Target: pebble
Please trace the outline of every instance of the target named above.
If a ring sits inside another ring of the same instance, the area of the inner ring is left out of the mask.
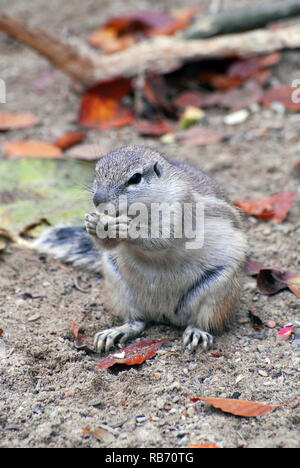
[[[258,371],[259,375],[260,375],[264,377],[268,377],[269,376],[267,372],[262,370],[260,370]]]
[[[37,313],[33,315],[29,317],[28,317],[27,321],[29,322],[33,322],[36,321],[41,317],[39,313]]]
[[[224,123],[227,125],[236,125],[242,123],[248,118],[249,114],[249,112],[245,109],[243,109],[236,112],[231,113],[225,116],[224,119]]]
[[[180,382],[176,381],[174,382],[170,385],[170,390],[180,390],[182,386],[181,386]]]
[[[186,412],[188,413],[186,414],[190,417],[193,417],[195,415],[195,411],[194,407],[189,407]]]

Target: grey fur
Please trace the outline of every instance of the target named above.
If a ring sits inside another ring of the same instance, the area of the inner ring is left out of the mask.
[[[241,229],[239,212],[231,206],[223,190],[211,176],[185,163],[173,163],[154,149],[141,146],[126,146],[110,153],[100,159],[96,167],[93,189],[95,194],[100,190],[99,198],[117,206],[120,195],[127,195],[129,202],[141,202],[147,205],[163,201],[167,203],[193,203],[200,199],[205,208],[204,246],[196,250],[186,250],[186,238],[154,239],[149,234],[146,238],[132,239],[100,239],[96,233],[100,223],[107,223],[108,228],[113,227],[121,231],[130,225],[130,218],[127,223],[121,216],[104,218],[102,211],[86,215],[86,229],[102,252],[102,256],[91,244],[92,255],[87,251],[81,251],[72,236],[57,246],[56,231],[50,231],[49,237],[40,240],[38,247],[45,251],[53,251],[56,256],[75,265],[98,271],[101,266],[112,308],[126,321],[124,326],[96,334],[94,343],[97,351],[107,351],[117,342],[122,344],[128,339],[140,333],[148,322],[168,322],[179,327],[185,327],[184,344],[193,350],[200,343],[205,350],[212,342],[211,332],[220,332],[229,319],[238,300],[241,287],[241,270],[245,260],[247,248],[245,236]],[[142,182],[135,186],[128,186],[128,180],[136,173],[143,174]],[[77,241],[83,242],[78,234]]]

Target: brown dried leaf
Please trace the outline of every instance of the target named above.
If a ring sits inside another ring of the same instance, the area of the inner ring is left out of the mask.
[[[263,323],[260,317],[259,316],[258,312],[254,306],[252,309],[248,314],[253,327],[256,331],[263,329]]]
[[[79,143],[85,139],[86,138],[86,134],[82,132],[68,132],[66,133],[56,140],[54,144],[63,150],[65,150]]]
[[[12,141],[4,143],[4,147],[7,157],[43,158],[48,158],[52,159],[57,158],[61,158],[62,152],[60,148],[53,144],[37,141]]]
[[[80,144],[71,148],[64,153],[64,158],[68,158],[72,159],[88,161],[96,161],[109,152],[111,148],[103,146],[90,144]]]
[[[200,400],[212,405],[214,407],[220,409],[224,412],[232,414],[237,416],[248,417],[253,417],[262,416],[268,414],[276,409],[282,405],[277,405],[273,406],[261,403],[243,400],[222,398],[212,398],[200,397],[191,398],[192,401],[196,401]]]
[[[161,120],[153,121],[154,122],[148,121],[137,121],[134,125],[135,128],[139,134],[146,136],[160,136],[169,133],[173,133],[174,131],[174,124],[169,121],[165,119],[159,119]]]
[[[283,104],[285,108],[293,112],[300,112],[300,102],[296,102],[293,98],[293,94],[296,90],[296,88],[288,86],[280,86],[278,87],[274,87],[266,92],[262,99],[262,103],[265,107],[269,108],[273,102],[279,102]]]
[[[300,276],[294,273],[288,272],[280,268],[273,267],[263,267],[259,272],[257,278],[257,284],[258,288],[263,294],[270,295],[274,294],[284,289],[288,288],[298,297],[300,297]]]
[[[36,115],[32,114],[26,114],[4,113],[0,113],[0,131],[5,131],[12,130],[21,129],[33,126],[39,123],[40,119]]]
[[[102,48],[105,53],[113,53],[127,48],[149,37],[159,35],[172,35],[181,30],[187,28],[192,18],[198,11],[198,7],[192,7],[179,10],[169,13],[141,10],[130,14],[117,17],[111,19],[101,28],[95,31],[88,37],[88,41],[91,45]]]
[[[263,267],[264,269],[264,265],[259,262],[255,261],[253,258],[249,257],[245,265],[244,270],[245,273],[250,276],[256,276]]]
[[[222,447],[217,446],[216,444],[210,443],[205,443],[201,444],[196,444],[188,446],[188,448],[216,448],[220,449]]]
[[[176,133],[176,139],[182,143],[188,146],[206,145],[219,142],[223,140],[229,136],[229,134],[222,130],[216,130],[206,127],[197,125],[187,130]]]
[[[248,200],[234,203],[238,207],[247,214],[254,216],[262,220],[268,220],[270,219],[277,223],[281,223],[286,217],[292,205],[296,192],[282,192],[268,199],[264,199]]]
[[[170,341],[167,339],[163,339],[161,340],[147,340],[138,342],[128,346],[106,357],[101,360],[98,366],[99,369],[106,369],[116,364],[125,364],[129,366],[142,363],[146,360],[151,359],[162,345],[164,343]]]
[[[120,128],[134,123],[135,119],[132,111],[121,104],[123,97],[128,95],[132,90],[131,80],[124,78],[117,78],[110,81],[102,82],[90,88],[83,97],[80,108],[78,120],[79,124],[89,128],[101,130]]]

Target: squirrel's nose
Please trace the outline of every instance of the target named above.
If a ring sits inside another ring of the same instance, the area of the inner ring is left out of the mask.
[[[96,207],[103,203],[106,203],[108,198],[108,195],[106,190],[102,189],[98,190],[97,191],[93,197],[93,202]]]

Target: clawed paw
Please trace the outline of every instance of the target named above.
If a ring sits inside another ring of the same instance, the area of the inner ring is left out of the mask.
[[[96,213],[92,213],[90,214],[86,214],[85,217],[85,226],[88,233],[89,234],[93,236],[94,236],[98,235],[96,233],[97,225],[99,221],[99,217]]]
[[[188,326],[184,332],[183,337],[183,344],[191,351],[195,351],[199,344],[201,346],[203,350],[207,350],[212,347],[213,341],[213,336],[208,333],[201,330],[196,327],[192,326]]]

